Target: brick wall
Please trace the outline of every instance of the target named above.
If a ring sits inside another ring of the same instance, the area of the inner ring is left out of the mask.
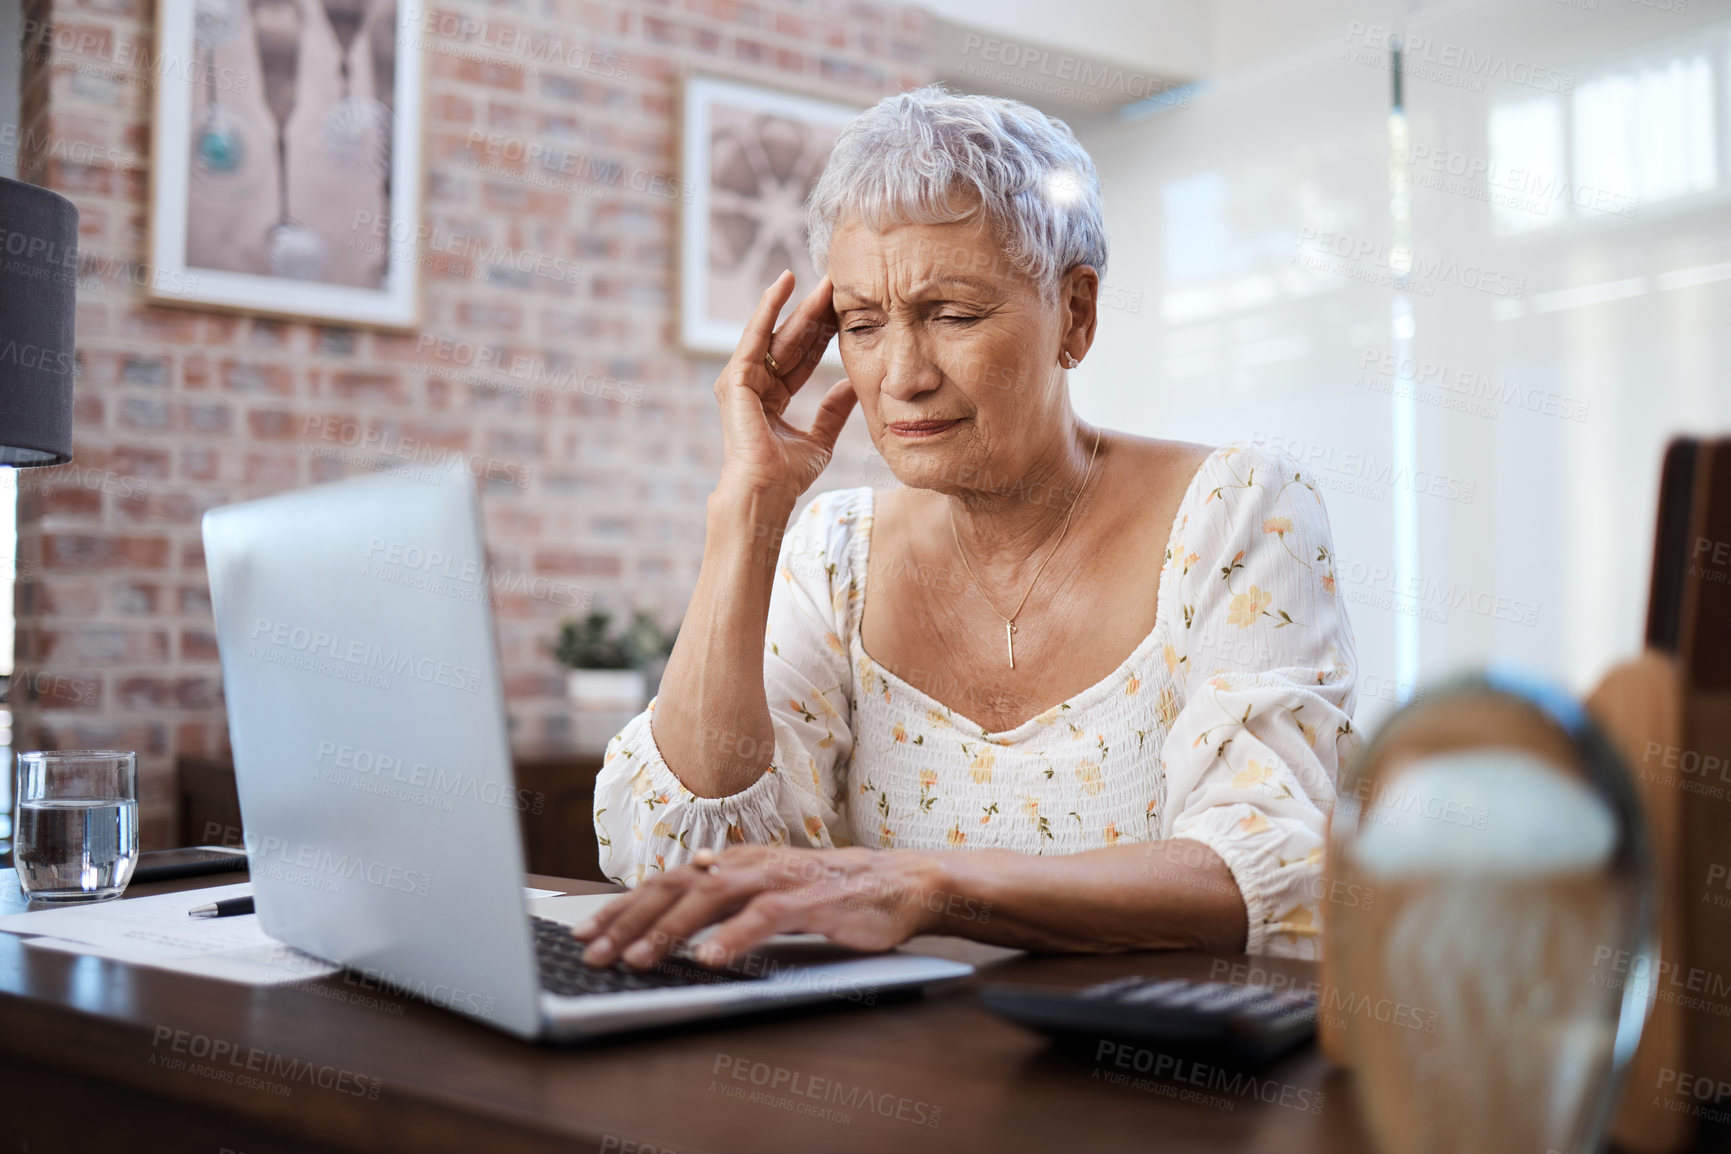
[[[586,180],[551,188],[470,144],[473,129],[562,146],[598,162],[582,171],[676,177],[677,81],[686,70],[734,76],[861,104],[930,78],[926,19],[914,9],[859,3],[721,0],[546,0],[493,4],[447,0],[432,10],[496,30],[487,42],[427,34],[428,225],[559,260],[560,278],[443,257],[423,263],[427,333],[491,351],[494,365],[526,356],[596,387],[531,388],[418,338],[143,305],[151,73],[132,64],[152,54],[151,0],[29,0],[20,175],[69,195],[82,210],[76,453],[72,466],[20,473],[15,746],[19,748],[126,747],[140,751],[146,845],[174,839],[174,758],[227,752],[227,735],[199,533],[201,513],[216,505],[398,463],[403,445],[439,447],[467,454],[483,476],[490,560],[512,589],[495,598],[516,747],[543,750],[571,739],[562,675],[546,645],[575,598],[620,610],[648,603],[676,621],[697,573],[704,506],[721,458],[710,388],[719,365],[680,354],[675,329],[677,204],[655,179]],[[581,41],[627,67],[587,68],[521,59],[500,48],[506,28]],[[827,483],[860,483],[869,449],[856,421]]]

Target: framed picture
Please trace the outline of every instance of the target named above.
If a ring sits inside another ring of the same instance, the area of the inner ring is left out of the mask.
[[[159,0],[151,181],[149,300],[159,303],[391,329],[414,329],[420,320],[418,248],[422,190],[422,70],[414,7],[398,0]]]
[[[697,75],[684,83],[682,119],[682,211],[680,274],[680,328],[682,345],[690,351],[723,357],[731,355],[762,291],[786,268],[795,271],[797,300],[819,280],[807,254],[803,203],[823,170],[839,133],[862,109],[786,92]]]

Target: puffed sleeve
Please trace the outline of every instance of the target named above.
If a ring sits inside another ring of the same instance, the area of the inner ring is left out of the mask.
[[[1320,955],[1321,870],[1328,814],[1334,805],[1337,774],[1355,744],[1356,655],[1351,629],[1337,593],[1330,525],[1319,491],[1287,456],[1260,447],[1226,446],[1205,461],[1189,511],[1174,536],[1162,597],[1173,597],[1180,608],[1164,655],[1181,691],[1178,712],[1162,748],[1165,794],[1160,823],[1161,836],[1192,839],[1210,846],[1230,868],[1248,909],[1247,951],[1315,959]]]
[[[695,850],[736,842],[822,847],[847,844],[837,772],[851,754],[851,669],[846,643],[848,617],[861,593],[852,570],[856,525],[868,514],[869,489],[822,493],[804,510],[782,541],[766,624],[764,674],[774,740],[773,750],[760,751],[769,764],[762,776],[739,793],[721,798],[701,798],[689,791],[663,761],[650,730],[655,701],[609,742],[595,788],[594,818],[602,871],[612,880],[632,887],[650,872],[683,864]],[[750,757],[759,751],[732,749]]]

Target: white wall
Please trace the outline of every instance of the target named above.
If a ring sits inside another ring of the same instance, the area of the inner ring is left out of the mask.
[[[1102,174],[1112,248],[1097,342],[1073,381],[1083,416],[1147,435],[1219,444],[1233,441],[1386,446],[1390,424],[1387,398],[1351,387],[1359,347],[1389,331],[1388,294],[1363,282],[1327,285],[1292,261],[1301,227],[1347,227],[1365,232],[1386,214],[1387,79],[1373,69],[1343,69],[1310,60],[1219,79],[1184,106],[1142,120],[1083,130],[1083,138]],[[1392,506],[1387,498],[1354,497],[1331,478],[1320,478],[1331,518],[1343,598],[1354,627],[1363,680],[1372,690],[1360,707],[1360,722],[1393,708],[1399,696],[1394,658],[1394,617],[1366,612],[1354,599],[1374,592],[1344,580],[1358,566],[1388,566],[1393,548]]]
[[[1234,75],[1329,48],[1338,52],[1353,24],[1387,24],[1424,5],[1406,0],[1213,0],[1208,4],[1210,20],[1210,75]]]
[[[1428,79],[1410,84],[1413,136],[1442,166],[1415,190],[1416,245],[1522,286],[1518,296],[1467,291],[1439,276],[1434,295],[1415,301],[1415,356],[1508,388],[1495,421],[1449,410],[1431,412],[1420,453],[1482,482],[1488,500],[1448,508],[1425,527],[1423,568],[1539,603],[1536,628],[1473,613],[1426,633],[1424,644],[1440,664],[1495,653],[1546,670],[1582,692],[1643,641],[1662,450],[1676,432],[1723,434],[1731,423],[1731,152],[1731,4],[1691,6],[1686,13],[1627,2],[1592,10],[1549,5],[1479,7],[1418,27],[1438,44],[1491,44],[1506,59],[1531,66],[1530,83],[1487,85],[1482,92]],[[1484,161],[1486,172],[1476,179],[1452,179],[1446,170]]]
[[[1239,41],[1222,58],[1248,62],[1219,74],[1183,109],[1080,129],[1104,179],[1113,254],[1099,344],[1075,379],[1084,414],[1137,432],[1211,442],[1274,434],[1307,463],[1327,495],[1347,605],[1369,687],[1359,719],[1372,728],[1414,676],[1420,685],[1491,660],[1513,660],[1582,692],[1642,642],[1660,451],[1675,431],[1724,432],[1731,416],[1731,92],[1731,32],[1726,5],[1671,10],[1602,0],[1596,8],[1496,1],[1412,19],[1406,29],[1424,48],[1408,54],[1406,131],[1417,162],[1404,168],[1406,234],[1389,163],[1392,134],[1386,48],[1341,22],[1346,6],[1323,2]],[[1404,297],[1391,286],[1401,237],[1419,260]],[[1263,4],[1224,0],[1214,8],[1224,35]],[[1266,57],[1269,40],[1313,45],[1296,56]]]
[[[1145,69],[1158,74],[1190,78],[1205,74],[1210,68],[1210,15],[1207,0],[1065,0],[1060,7],[1049,0],[922,0],[922,6],[934,15],[954,23],[987,30],[1008,40],[1116,61],[1128,67]]]

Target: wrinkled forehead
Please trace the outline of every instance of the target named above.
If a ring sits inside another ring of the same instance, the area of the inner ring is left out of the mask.
[[[944,223],[896,222],[874,230],[856,216],[845,219],[833,232],[828,265],[837,308],[882,303],[886,293],[893,298],[924,294],[942,288],[964,289],[976,295],[998,298],[1038,290],[1032,279],[1006,257],[998,232],[980,212],[963,219]]]

